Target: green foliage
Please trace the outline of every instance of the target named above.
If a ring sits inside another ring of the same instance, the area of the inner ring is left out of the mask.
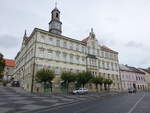
[[[54,71],[52,70],[44,69],[39,70],[36,74],[36,76],[35,80],[40,83],[45,82],[43,83],[47,82],[50,82],[54,79],[55,75]]]
[[[101,76],[96,76],[95,78],[95,75],[92,79],[92,82],[95,84],[97,92],[98,90],[98,85],[102,85],[103,83],[104,78],[100,77]]]
[[[111,79],[104,79],[104,85],[106,91],[110,86],[113,82]],[[108,84],[108,88],[107,87]]]
[[[111,85],[113,82],[111,79],[104,79],[104,84]]]
[[[76,78],[76,77],[75,73],[69,72],[62,72],[61,77],[62,80],[64,80],[64,82],[69,82],[67,83],[74,82],[75,82]]]
[[[77,78],[77,84],[81,86],[82,85],[84,87],[86,83],[87,83],[91,80],[93,76],[92,76],[91,72],[85,71],[78,73]]]
[[[108,79],[107,84],[110,85],[114,82],[110,79]]]
[[[92,78],[92,81],[93,83],[98,85],[99,83],[99,77],[95,76]]]
[[[3,54],[0,53],[0,79],[4,78],[3,77],[3,72],[5,67],[5,63],[3,58]]]
[[[61,78],[63,81],[62,85],[61,83],[62,88],[66,88],[67,89],[67,93],[68,91],[69,83],[77,81],[76,80],[76,74],[72,72],[68,72],[66,71],[61,73]]]

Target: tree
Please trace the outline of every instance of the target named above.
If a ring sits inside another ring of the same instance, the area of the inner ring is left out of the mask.
[[[92,83],[94,83],[96,88],[97,93],[98,91],[98,87],[99,81],[99,77],[96,76],[95,78],[95,75],[92,79]]]
[[[99,77],[99,83],[101,92],[102,90],[102,86],[104,82],[104,78],[103,77]]]
[[[74,82],[75,82],[76,78],[75,73],[69,72],[65,72],[67,71],[61,73],[61,78],[63,81],[62,86],[66,88],[67,89],[67,93],[68,91],[69,83]]]
[[[103,83],[104,81],[104,90],[107,90],[108,79],[104,78]]]
[[[0,79],[4,78],[3,77],[3,73],[5,66],[5,62],[3,58],[3,54],[0,53]]]
[[[44,82],[44,90],[45,92],[46,83],[49,83],[51,86],[51,92],[52,90],[52,82],[50,82],[54,79],[55,75],[54,71],[52,70],[44,69],[39,70],[36,74],[36,76],[35,80],[40,83]]]
[[[83,72],[78,73],[77,78],[77,83],[80,87],[82,85],[84,89],[85,84],[89,82],[92,78],[93,77],[91,73],[92,72],[87,71],[83,71]]]
[[[100,85],[100,89],[102,92],[102,87],[104,78],[99,76],[98,77],[96,76],[95,78],[95,75],[92,79],[92,82],[95,84],[97,92],[98,92],[98,85]]]
[[[108,84],[107,82],[108,86],[108,90],[110,90],[110,87],[113,82],[111,79],[108,79]]]
[[[110,85],[114,82],[110,79],[104,79],[104,86],[105,90],[109,89],[108,90],[110,89]],[[107,86],[108,86],[108,87],[107,88]]]

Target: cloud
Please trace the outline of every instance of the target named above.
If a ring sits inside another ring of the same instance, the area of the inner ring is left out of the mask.
[[[119,22],[118,18],[112,17],[106,17],[105,20],[111,23],[116,24]]]
[[[134,41],[130,41],[126,43],[125,46],[129,47],[142,48],[144,47],[143,43]]]
[[[16,37],[11,35],[5,34],[1,35],[0,36],[0,47],[5,48],[13,48],[17,47],[18,43],[18,41]]]

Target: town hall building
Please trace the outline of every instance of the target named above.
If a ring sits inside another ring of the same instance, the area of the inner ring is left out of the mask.
[[[53,81],[53,86],[56,90],[60,89],[61,79],[60,80],[60,75],[62,71],[70,71],[74,72],[89,71],[95,76],[101,76],[107,78],[113,79],[113,83],[111,87],[114,90],[120,90],[121,88],[121,82],[120,80],[119,69],[118,52],[115,51],[111,49],[106,46],[99,44],[95,34],[92,28],[88,36],[82,40],[78,40],[65,36],[62,35],[62,23],[60,19],[60,12],[56,6],[52,11],[51,14],[51,19],[49,23],[49,30],[45,30],[37,28],[34,29],[30,36],[27,36],[26,31],[23,37],[22,46],[20,50],[17,54],[15,58],[16,62],[16,66],[14,74],[15,79],[20,81],[21,87],[28,91],[34,90],[33,91],[37,90],[36,89],[36,85],[35,76],[37,71],[43,68],[51,69],[55,70],[56,75],[54,80]]]

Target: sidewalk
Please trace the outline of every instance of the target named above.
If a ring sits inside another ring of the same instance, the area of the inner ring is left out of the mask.
[[[31,93],[24,90],[23,88],[19,87],[9,87],[10,89],[17,93],[18,93],[29,96],[33,96],[48,97],[54,96],[69,97],[101,97],[115,95],[123,93],[126,93],[124,92],[118,92],[114,91],[108,92],[109,91],[97,92],[89,92],[88,94],[78,95],[74,95],[70,93],[66,94],[68,93],[60,93],[62,92],[58,93],[54,92],[50,93]]]

